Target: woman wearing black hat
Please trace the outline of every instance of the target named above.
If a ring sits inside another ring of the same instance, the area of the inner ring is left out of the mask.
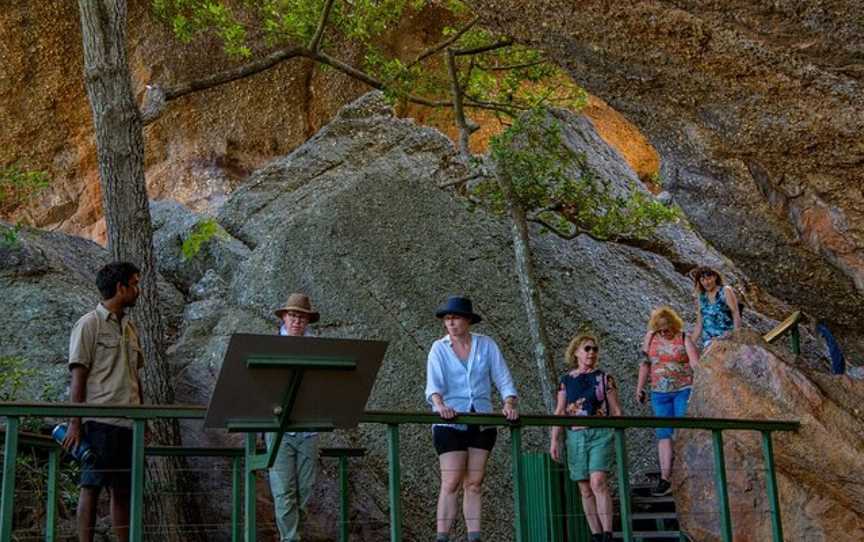
[[[517,393],[507,365],[496,343],[490,337],[470,332],[471,325],[480,322],[482,318],[474,313],[470,299],[454,296],[436,310],[436,317],[443,320],[447,335],[432,344],[427,361],[426,399],[444,420],[452,419],[460,412],[489,413],[493,411],[491,396],[493,381],[504,402],[503,413],[509,421],[517,418]],[[450,529],[458,512],[458,490],[463,488],[463,510],[469,542],[480,542],[482,484],[489,455],[495,443],[498,431],[494,428],[482,429],[477,425],[441,424],[433,426],[433,441],[438,454],[441,473],[441,486],[437,508],[437,542],[448,542]]]

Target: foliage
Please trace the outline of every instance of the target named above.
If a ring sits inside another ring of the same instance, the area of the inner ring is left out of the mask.
[[[490,151],[499,175],[506,175],[513,185],[513,202],[520,206],[532,220],[540,222],[550,231],[564,237],[585,233],[601,240],[645,239],[658,225],[678,219],[677,211],[669,208],[640,191],[632,190],[627,194],[617,193],[611,183],[599,179],[588,166],[584,156],[573,153],[562,141],[560,124],[543,109],[534,109],[516,120],[512,126],[491,140]],[[499,214],[506,213],[508,204],[496,178],[487,178],[471,188],[474,199]]]
[[[0,167],[0,212],[7,212],[28,202],[40,192],[49,186],[50,180],[46,172],[41,171],[23,170],[18,166],[14,164],[8,166]]]
[[[182,243],[181,250],[184,260],[192,260],[200,251],[205,244],[215,237],[225,238],[228,235],[214,219],[210,218],[198,222],[189,235]]]
[[[395,102],[417,97],[435,103],[452,104],[450,75],[443,57],[447,54],[444,48],[420,62],[397,58],[381,47],[380,40],[387,32],[398,31],[398,25],[405,15],[417,13],[428,7],[445,8],[452,24],[444,27],[436,42],[458,37],[447,47],[457,52],[499,45],[487,51],[457,56],[458,82],[465,95],[465,107],[487,109],[512,117],[525,110],[545,104],[580,109],[586,101],[586,94],[556,65],[547,61],[541,52],[520,45],[510,44],[505,37],[472,25],[473,15],[469,7],[457,0],[335,0],[327,22],[322,49],[326,51],[328,42],[362,53],[362,64],[353,67],[381,82],[386,95]],[[232,57],[252,59],[261,53],[261,44],[271,47],[304,47],[310,44],[321,21],[325,0],[247,0],[242,2],[223,0],[152,0],[155,13],[173,28],[175,35],[185,43],[202,34],[216,35],[222,42],[225,52]]]
[[[22,228],[22,223],[18,223],[11,227],[0,225],[0,247],[14,248],[18,246],[19,242],[18,234]]]
[[[28,380],[38,377],[38,373],[35,368],[27,368],[24,362],[21,358],[8,356],[2,356],[0,359],[0,401],[4,402],[13,401],[19,398],[21,391],[25,389]]]
[[[19,493],[23,495],[20,508],[26,508],[30,513],[16,520],[19,529],[29,526],[35,529],[41,528],[37,523],[30,524],[45,515],[45,504],[47,499],[45,482],[48,468],[43,452],[20,446],[16,462],[17,480],[16,486]],[[25,360],[11,356],[0,356],[0,401],[8,402],[24,400],[22,394],[35,381],[39,380],[39,371],[33,367],[26,367]],[[59,479],[60,513],[61,517],[68,517],[74,508],[78,493],[77,486],[80,468],[77,463],[70,461],[68,467],[60,470]],[[19,427],[20,431],[39,433],[44,424],[43,419],[25,418]],[[48,383],[42,387],[40,400],[56,400],[56,391]]]

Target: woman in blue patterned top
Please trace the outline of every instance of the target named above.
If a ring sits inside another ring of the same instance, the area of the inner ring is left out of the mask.
[[[443,420],[452,420],[459,413],[492,413],[492,383],[499,390],[503,403],[502,413],[509,421],[518,418],[516,389],[504,358],[494,340],[484,335],[470,332],[471,325],[481,321],[481,317],[474,313],[470,299],[453,296],[436,311],[436,316],[443,321],[447,335],[433,343],[428,355],[426,399]],[[458,513],[458,491],[463,490],[463,512],[469,542],[479,542],[481,538],[481,495],[487,460],[496,441],[497,429],[472,425],[446,423],[433,426],[433,442],[439,457],[441,484],[437,508],[437,542],[449,542],[449,532]]]
[[[731,287],[723,285],[723,280],[717,272],[709,267],[699,267],[693,273],[696,298],[697,322],[691,337],[694,342],[701,342],[703,348],[707,348],[713,339],[726,336],[730,331],[741,329],[741,320],[738,301],[735,292]]]
[[[609,428],[590,428],[576,425],[566,429],[566,449],[567,463],[571,479],[578,482],[584,511],[592,533],[592,542],[612,541],[612,520],[613,516],[612,499],[607,482],[607,474],[612,468],[613,429]],[[621,416],[621,411],[615,379],[597,368],[599,353],[599,343],[594,335],[579,334],[570,343],[564,356],[572,369],[560,379],[555,416]],[[559,442],[562,427],[553,427],[549,453],[556,462],[561,458]]]

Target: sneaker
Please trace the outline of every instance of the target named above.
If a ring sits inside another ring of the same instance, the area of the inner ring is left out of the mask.
[[[651,491],[651,495],[656,497],[660,497],[670,495],[672,491],[671,487],[671,483],[667,480],[660,478],[656,487]]]
[[[591,542],[603,542],[604,533],[592,533],[591,536]]]

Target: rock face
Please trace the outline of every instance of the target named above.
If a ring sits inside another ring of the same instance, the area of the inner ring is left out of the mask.
[[[814,373],[797,365],[787,352],[768,346],[755,334],[745,331],[726,341],[718,341],[703,355],[696,373],[696,387],[690,402],[689,415],[703,417],[801,420],[801,430],[796,433],[776,433],[773,440],[785,540],[827,540],[858,541],[864,539],[864,428],[861,403],[864,393],[864,382],[847,377]],[[729,498],[735,541],[755,541],[771,540],[771,525],[761,449],[761,435],[755,432],[724,432]],[[676,440],[676,471],[673,484],[682,525],[695,540],[705,541],[720,540],[719,524],[713,479],[712,444],[708,432],[684,431]]]
[[[4,329],[4,337],[0,344],[0,357],[19,358],[23,368],[38,369],[39,378],[28,381],[21,399],[55,401],[67,399],[69,333],[79,317],[95,308],[101,298],[94,282],[97,270],[110,260],[107,251],[92,241],[63,234],[24,229],[18,232],[15,242],[0,242],[0,329]],[[167,326],[176,326],[182,312],[183,300],[179,292],[167,283],[160,281],[160,299]],[[6,231],[9,227],[0,223],[0,230]]]
[[[225,202],[215,219],[226,233],[210,238],[193,259],[182,262],[180,246],[198,222],[206,218],[170,202],[154,202],[155,243],[162,274],[188,297],[177,339],[168,352],[176,375],[178,402],[207,404],[231,333],[275,333],[277,323],[271,312],[294,289],[307,292],[323,316],[315,330],[321,336],[387,339],[389,348],[367,408],[403,411],[426,410],[423,395],[427,349],[444,332],[432,311],[450,293],[471,295],[485,321],[475,330],[493,337],[501,347],[518,383],[523,412],[542,412],[542,402],[517,286],[508,223],[479,211],[470,213],[457,195],[436,187],[462,177],[466,170],[450,140],[436,131],[396,117],[376,92],[342,109],[333,122],[289,155],[274,161],[258,171]],[[643,249],[580,238],[567,241],[532,231],[532,241],[553,352],[560,353],[576,331],[588,325],[600,335],[603,344],[602,367],[620,378],[625,413],[649,413],[632,400],[639,358],[635,354],[652,307],[669,303],[692,323],[691,284],[684,274],[696,263],[709,262],[737,281],[748,282],[746,277],[683,222],[666,226]],[[375,542],[387,538],[386,437],[385,428],[371,425],[322,436],[322,445],[366,446],[370,454],[352,465],[352,537]],[[429,540],[433,533],[438,470],[428,426],[409,426],[401,428],[405,540]],[[596,174],[623,189],[645,190],[621,156],[604,143],[589,120],[557,111],[566,145],[583,154]],[[489,540],[512,540],[513,527],[508,434],[502,430],[488,470],[484,527]],[[325,465],[310,509],[306,540],[335,539],[337,485],[334,465]],[[227,520],[229,477],[221,464],[194,462],[214,521]],[[630,446],[634,476],[656,468],[654,444],[649,432],[632,432]],[[185,423],[186,445],[240,445],[238,439],[219,431],[202,431],[198,423]],[[260,479],[258,506],[262,541],[273,535],[268,489]],[[52,359],[65,359],[65,332],[91,300],[67,310],[66,330],[51,348]],[[16,289],[28,281],[38,287],[40,278],[28,279],[26,261],[1,277]],[[546,450],[549,441],[545,431],[527,431],[525,449]],[[13,312],[21,323],[34,318],[23,302],[8,306],[4,295],[0,314]],[[747,324],[764,332],[775,320],[748,310]],[[38,339],[12,324],[22,351]],[[767,312],[783,313],[787,307],[766,295]],[[24,238],[22,250],[35,251],[41,238]],[[63,261],[70,249],[61,248],[49,259]],[[94,244],[57,236],[72,246]],[[805,346],[812,347],[812,338],[805,333]]]
[[[747,2],[581,2],[575,13],[571,3],[558,0],[471,0],[488,24],[544,50],[570,71],[575,80],[634,122],[660,152],[663,181],[703,236],[773,294],[842,329],[849,347],[864,352],[861,330],[864,313],[864,167],[864,107],[861,56],[864,45],[864,27],[857,2],[843,0],[815,3],[788,1],[767,4]]]
[[[0,42],[0,126],[0,165],[18,163],[22,168],[47,171],[52,185],[35,203],[9,219],[23,219],[45,229],[58,229],[100,241],[105,241],[91,112],[84,85],[78,4],[64,0],[48,0],[30,3],[11,3],[0,10],[0,27],[5,38]],[[334,71],[315,70],[310,62],[295,60],[247,79],[170,102],[165,115],[145,129],[145,171],[151,198],[171,197],[200,212],[218,204],[250,173],[274,157],[284,155],[316,132],[340,107],[366,90],[362,85]],[[179,44],[165,23],[154,18],[150,0],[129,0],[128,53],[134,87],[141,98],[146,84],[168,85],[193,80],[234,65],[215,40],[199,39],[188,45]],[[427,12],[405,18],[404,27],[394,29],[383,45],[397,54],[419,50],[436,37],[447,22],[433,7]],[[356,53],[343,48],[338,55],[355,63]]]
[[[308,292],[323,316],[317,331],[324,336],[380,338],[391,343],[367,409],[422,411],[426,350],[443,332],[431,313],[447,294],[463,292],[474,298],[486,321],[478,331],[496,338],[516,375],[525,411],[543,410],[515,278],[507,223],[479,212],[470,214],[458,199],[435,187],[464,175],[464,168],[449,140],[437,132],[396,117],[375,92],[342,109],[334,121],[297,150],[259,170],[227,200],[216,218],[233,239],[213,239],[216,245],[242,243],[251,251],[234,270],[213,268],[196,284],[179,285],[197,294],[186,310],[184,327],[171,357],[179,372],[179,401],[198,403],[207,402],[230,334],[236,332],[274,333],[277,325],[271,312],[293,289]],[[579,326],[590,325],[604,337],[604,367],[621,377],[626,411],[639,412],[631,400],[637,367],[635,352],[651,307],[669,302],[691,320],[690,283],[682,274],[697,262],[709,261],[733,276],[743,276],[682,222],[659,231],[654,244],[671,247],[662,254],[580,238],[570,242],[534,233],[534,247],[554,351],[559,353]],[[408,541],[432,538],[432,505],[437,497],[437,465],[427,427],[402,428],[404,521]],[[358,529],[366,524],[365,540],[386,539],[386,438],[382,427],[364,426],[356,431],[323,436],[325,444],[366,446],[371,452],[351,477],[366,499],[351,515]],[[603,142],[587,119],[559,113],[567,146],[586,154],[589,165],[603,178],[642,190],[633,171]],[[510,483],[506,433],[502,432],[490,466],[484,522],[490,539],[509,540],[512,534]],[[324,540],[333,539],[335,484],[330,470],[313,500],[309,537]],[[634,439],[634,463],[639,471],[648,469],[654,455],[650,437]],[[197,428],[189,426],[191,444],[226,443],[224,434],[194,432]],[[529,432],[526,446],[544,449],[547,436],[542,432]],[[754,312],[748,316],[750,324],[765,329],[773,322]],[[159,259],[171,262],[178,253],[176,243],[159,245],[170,252]],[[259,512],[266,518],[270,507],[262,506]]]

